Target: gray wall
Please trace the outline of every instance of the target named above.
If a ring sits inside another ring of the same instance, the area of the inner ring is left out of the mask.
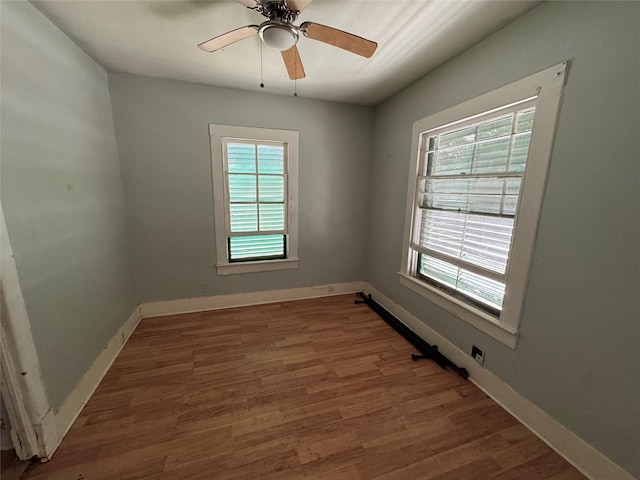
[[[200,284],[205,284],[210,295],[307,286],[363,280],[365,267],[366,217],[373,109],[305,99],[239,91],[185,83],[125,75],[111,75],[109,81],[126,196],[132,227],[137,288],[140,302],[201,296]],[[224,276],[217,276],[215,269],[215,244],[210,147],[208,123],[300,130],[299,173],[299,269]]]
[[[133,311],[135,304],[128,231],[106,72],[27,2],[1,2],[2,13],[1,104],[1,200],[16,261],[18,272],[48,395],[56,411],[111,338]]]
[[[640,86],[639,59],[640,3],[547,2],[379,106],[375,113],[374,153],[367,281],[468,353],[473,343],[486,351],[485,367],[628,471],[640,477],[640,421],[639,328],[640,259],[639,176]],[[514,352],[398,284],[396,272],[400,269],[412,122],[545,68],[566,59],[571,62],[551,165],[532,271],[521,326],[520,342]]]

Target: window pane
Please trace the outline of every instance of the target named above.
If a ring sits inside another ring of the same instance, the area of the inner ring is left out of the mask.
[[[227,153],[228,169],[230,173],[255,173],[256,171],[255,157],[256,153],[255,149],[255,145],[249,144],[239,144],[227,143]]]
[[[501,311],[505,290],[505,284],[487,278],[429,256],[421,255],[420,258],[419,273],[422,275],[432,279],[446,287],[453,289],[483,304]]]
[[[474,145],[466,145],[438,151],[433,159],[435,163],[429,166],[430,175],[455,175],[463,173],[470,173],[474,155]]]
[[[521,176],[517,178],[511,178],[507,179],[506,184],[506,193],[504,201],[503,210],[504,215],[510,215],[515,216],[517,208],[518,201],[522,179]]]
[[[477,145],[472,165],[471,173],[475,174],[482,173],[500,173],[506,171],[507,160],[509,156],[510,139],[508,137],[497,140],[490,141]]]
[[[285,230],[285,210],[283,204],[259,204],[260,217],[259,222],[261,231]]]
[[[514,113],[513,113],[504,117],[488,121],[477,126],[477,136],[478,140],[488,139],[508,135],[511,133]]]
[[[258,180],[259,184],[259,202],[284,202],[284,176],[268,175],[260,175]]]
[[[464,230],[464,224],[465,216],[462,214],[427,210],[422,210],[420,235],[418,240],[419,245],[451,256],[459,259],[462,248],[462,241]]]
[[[465,261],[499,273],[505,273],[513,229],[513,218],[485,217],[478,215],[468,215],[464,233],[460,258]]]
[[[518,113],[516,124],[516,132],[518,133],[527,131],[531,131],[533,127],[535,112],[535,107],[530,109],[524,110]]]
[[[460,268],[460,273],[458,283],[458,291],[459,291],[476,300],[500,310],[501,310],[505,291],[505,286],[504,284],[481,276]]]
[[[530,132],[514,136],[514,141],[509,171],[514,172],[524,172],[528,156],[531,134]]]
[[[498,273],[505,273],[510,246],[514,222],[512,218],[508,218],[427,210],[422,210],[420,235],[418,241],[419,245]]]
[[[427,172],[423,171],[419,172],[419,175],[423,175],[425,174],[429,176],[434,175],[435,153],[432,152],[427,154],[426,171]],[[425,170],[425,167],[420,167],[424,170]],[[432,142],[433,138],[429,140]]]
[[[519,195],[520,190],[522,181],[522,177],[518,176],[513,178],[506,178],[506,185],[505,190],[506,194],[511,195]]]
[[[429,277],[450,288],[456,289],[459,270],[457,266],[451,264],[429,256],[421,255],[419,269],[420,274]]]
[[[246,175],[230,174],[228,177],[230,202],[256,202],[256,177],[253,175]]]
[[[254,259],[263,258],[285,258],[284,235],[257,235],[255,236],[231,237],[229,240],[229,246],[230,260]]]
[[[476,126],[471,126],[473,127],[468,127],[444,134],[439,136],[439,145],[438,145],[440,149],[459,145],[467,144],[476,141]]]
[[[258,230],[257,211],[257,204],[230,204],[230,226],[232,232],[249,232]]]
[[[258,145],[258,172],[265,174],[284,174],[284,146]]]

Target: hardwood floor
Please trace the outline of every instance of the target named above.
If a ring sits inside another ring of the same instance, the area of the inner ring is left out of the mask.
[[[411,362],[412,347],[365,305],[355,305],[351,295],[148,319],[141,322],[50,462],[33,466],[22,478],[30,480],[167,479],[293,479],[310,478],[323,480],[368,479],[534,479],[569,480],[585,478],[471,383],[429,361]]]
[[[19,480],[22,474],[27,468],[30,462],[28,461],[22,461],[17,458],[15,450],[3,450],[0,455],[0,478],[3,480]]]

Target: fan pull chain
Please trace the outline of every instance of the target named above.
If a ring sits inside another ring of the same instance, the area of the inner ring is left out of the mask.
[[[295,58],[294,56],[294,97],[296,97],[298,96],[297,91],[297,65],[298,61],[297,54]]]
[[[262,88],[264,88],[263,75],[263,43],[264,42],[260,41],[260,77],[261,81],[260,86]]]

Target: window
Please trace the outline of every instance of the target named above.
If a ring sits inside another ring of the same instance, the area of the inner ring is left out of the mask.
[[[498,317],[502,307],[506,283],[506,271],[519,195],[527,160],[535,109],[530,101],[487,114],[484,119],[474,119],[471,125],[459,125],[423,133],[421,141],[426,145],[425,154],[418,159],[419,164],[416,189],[418,193],[414,214],[419,225],[409,247],[417,253],[416,276]]]
[[[413,133],[411,177],[409,181],[403,262],[400,273],[400,282],[507,345],[514,347],[527,281],[564,79],[565,63],[416,122]]]
[[[297,268],[297,178],[298,132],[292,131],[218,125],[210,125],[216,237],[217,271],[221,275],[293,268]]]

